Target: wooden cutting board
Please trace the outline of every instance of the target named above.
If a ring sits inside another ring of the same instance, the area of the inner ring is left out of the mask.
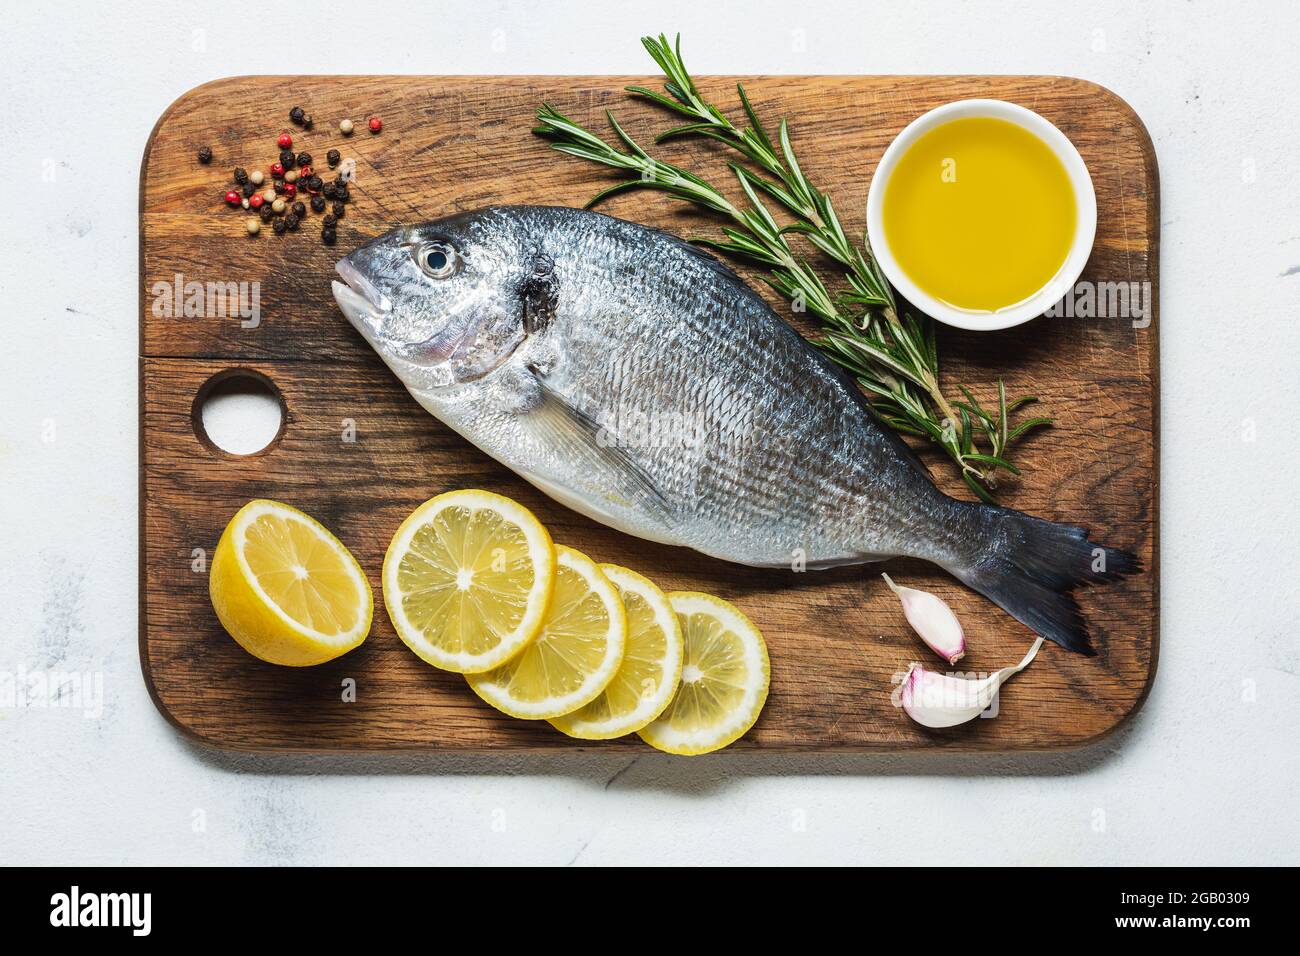
[[[185,93],[159,120],[145,150],[141,174],[140,655],[157,707],[188,737],[218,747],[271,750],[640,751],[637,738],[583,746],[543,724],[507,719],[480,701],[457,675],[431,669],[401,645],[380,606],[366,644],[335,662],[307,670],[257,662],[223,633],[209,604],[205,564],[230,516],[253,496],[284,500],[318,517],[352,549],[377,591],[385,546],[398,523],[419,503],[445,490],[474,485],[511,495],[536,511],[558,540],[647,574],[665,589],[707,589],[736,603],[761,626],[770,647],[773,684],[764,714],[734,751],[1038,750],[1082,745],[1112,731],[1141,705],[1154,674],[1158,639],[1157,464],[1157,326],[1118,318],[1040,319],[1010,332],[971,334],[940,327],[939,346],[948,389],[965,382],[987,403],[1001,374],[1011,394],[1037,394],[1057,425],[1030,438],[1017,452],[1024,478],[1003,485],[1004,503],[1047,518],[1087,524],[1101,541],[1137,551],[1147,571],[1118,584],[1079,592],[1101,656],[1088,660],[1051,645],[1003,691],[998,716],[939,733],[917,727],[890,703],[896,680],[913,658],[938,666],[914,637],[876,572],[862,567],[800,574],[748,569],[623,536],[565,510],[426,415],[338,313],[329,288],[335,259],[391,226],[494,203],[581,204],[611,180],[595,166],[555,154],[528,132],[542,100],[601,130],[606,106],[646,145],[670,119],[619,91],[645,77],[319,77],[231,77]],[[822,77],[742,78],[763,117],[789,116],[804,169],[832,196],[849,232],[862,232],[868,181],[886,145],[913,117],[948,100],[999,97],[1038,110],[1074,140],[1092,172],[1099,213],[1096,243],[1084,280],[1150,283],[1154,304],[1158,264],[1158,178],[1153,146],[1140,120],[1122,100],[1092,83],[1055,77]],[[221,203],[233,166],[268,167],[291,105],[313,113],[316,130],[295,137],[322,164],[329,147],[358,159],[358,181],[334,250],[322,245],[314,216],[296,235],[246,237],[244,215]],[[196,428],[197,398],[232,369],[266,377],[282,395],[285,427],[266,451],[243,457],[220,452]],[[972,649],[962,664],[969,672],[989,672],[1017,660],[1031,642],[1030,632],[990,603],[929,566],[899,561],[896,578],[940,593],[960,614]],[[157,300],[179,277],[183,282],[259,282],[261,323],[245,329],[238,318],[169,316]],[[633,192],[605,205],[604,211],[687,235],[715,234],[717,223],[656,194]],[[667,144],[661,152],[726,183],[725,154],[698,144]],[[735,78],[713,76],[699,84],[717,103],[733,103]],[[944,490],[966,495],[945,459],[924,453]],[[384,117],[383,133],[372,137],[361,124],[372,113]],[[346,140],[336,130],[345,115],[362,130]],[[194,161],[203,144],[215,152],[211,167]]]

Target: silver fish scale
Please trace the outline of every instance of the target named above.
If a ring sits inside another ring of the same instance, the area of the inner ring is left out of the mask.
[[[916,539],[948,501],[866,410],[853,384],[776,315],[761,298],[725,268],[675,237],[627,222],[569,210],[525,210],[523,226],[554,261],[559,293],[557,312],[536,345],[555,356],[546,380],[561,396],[605,427],[675,507],[675,524],[647,537],[667,538],[727,560],[760,565],[788,565],[801,553],[809,563],[836,563],[926,550],[930,542]],[[654,425],[643,435],[636,424]]]

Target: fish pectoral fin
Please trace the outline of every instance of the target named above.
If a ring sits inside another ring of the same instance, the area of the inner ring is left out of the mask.
[[[669,525],[674,516],[669,500],[648,473],[620,443],[617,436],[548,385],[543,374],[531,365],[529,369],[537,383],[540,400],[529,413],[535,428],[550,442],[609,482],[612,502],[637,507]]]

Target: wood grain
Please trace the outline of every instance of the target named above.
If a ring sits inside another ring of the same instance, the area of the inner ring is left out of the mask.
[[[141,661],[159,709],[184,733],[209,745],[242,749],[528,751],[582,747],[548,727],[498,716],[452,675],[425,666],[399,642],[381,608],[367,643],[338,661],[311,669],[278,668],[253,660],[223,633],[208,603],[206,574],[192,570],[194,548],[211,553],[227,520],[249,497],[281,498],[315,515],[349,544],[376,587],[384,549],[399,521],[425,498],[452,488],[476,485],[516,497],[535,510],[559,540],[644,572],[665,587],[710,590],[739,604],[765,631],[774,667],[766,712],[735,749],[797,751],[1048,749],[1083,745],[1114,729],[1141,704],[1154,674],[1158,642],[1157,317],[1140,329],[1127,319],[1042,319],[1003,334],[939,333],[946,382],[965,382],[987,399],[1001,374],[1011,394],[1034,393],[1059,424],[1031,439],[1019,453],[1025,476],[1003,488],[1006,504],[1046,517],[1086,524],[1105,542],[1137,551],[1148,571],[1112,586],[1079,592],[1101,656],[1087,660],[1049,645],[1035,664],[1006,687],[998,716],[938,734],[913,725],[890,704],[894,678],[923,652],[879,578],[863,567],[802,574],[754,571],[622,536],[550,501],[425,414],[340,316],[328,290],[333,261],[346,250],[398,224],[500,202],[580,205],[607,181],[594,167],[553,154],[527,131],[542,99],[594,127],[607,105],[646,143],[667,119],[617,92],[640,77],[240,77],[208,84],[184,95],[161,117],[145,151],[141,180]],[[949,100],[981,96],[1012,100],[1041,112],[1073,139],[1091,170],[1100,209],[1096,243],[1085,280],[1147,282],[1157,289],[1158,181],[1154,152],[1142,123],[1121,99],[1086,81],[1049,77],[766,77],[743,80],[766,116],[790,115],[806,171],[833,196],[848,229],[861,232],[870,175],[886,144],[917,114]],[[269,166],[290,105],[300,104],[316,117],[316,129],[297,138],[320,161],[331,146],[359,159],[359,181],[333,251],[320,243],[314,218],[297,235],[245,237],[242,217],[220,202],[232,167]],[[197,433],[194,401],[208,381],[234,368],[266,376],[281,393],[287,418],[280,437],[257,456],[228,456]],[[963,664],[971,672],[989,672],[1019,657],[1031,639],[1026,628],[934,568],[900,561],[899,576],[941,594],[960,613],[972,650]],[[248,330],[236,319],[155,316],[154,284],[184,280],[260,283],[261,325]],[[688,235],[712,233],[717,224],[650,193],[609,202],[605,211]],[[675,143],[663,149],[724,182],[723,154]],[[337,119],[383,115],[383,134],[338,136]],[[730,103],[735,77],[701,79],[703,91]],[[941,488],[962,495],[946,461],[929,457]],[[643,749],[636,739],[585,746],[604,751]],[[341,700],[344,678],[357,681],[356,702]],[[205,143],[215,152],[210,168],[193,160]],[[355,423],[356,441],[343,440],[347,420]]]

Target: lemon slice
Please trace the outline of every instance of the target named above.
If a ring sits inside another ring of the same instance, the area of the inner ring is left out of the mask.
[[[760,632],[736,607],[718,598],[697,592],[673,592],[667,595],[682,628],[685,644],[685,660],[676,696],[658,719],[638,732],[642,739],[659,750],[679,755],[696,755],[718,750],[737,740],[753,726],[762,709],[769,689],[770,667],[766,646]]]
[[[373,610],[372,590],[357,562],[343,544],[315,519],[283,503],[257,498],[240,509],[228,523],[214,552],[209,579],[210,599],[223,626],[242,647],[263,661],[290,666],[314,665],[336,658],[362,643],[369,632]]]
[[[572,712],[589,703],[603,691],[618,670],[624,655],[627,628],[625,612],[618,591],[590,558],[572,548],[556,546],[557,567],[554,598],[540,634],[515,657],[489,673],[466,675],[472,689],[489,704],[512,716],[527,719],[548,719]]]
[[[684,653],[683,639],[677,617],[664,593],[648,579],[628,569],[613,564],[601,564],[600,569],[618,591],[627,615],[628,637],[622,664],[607,687],[591,702],[575,712],[550,720],[555,727],[567,735],[583,739],[612,739],[638,730],[658,717],[672,699],[679,681]]]
[[[511,499],[490,492],[468,489],[441,494],[418,507],[398,528],[387,551],[382,572],[383,595],[389,616],[400,638],[421,658],[436,667],[463,673],[490,671],[523,649],[539,633],[551,599],[556,569],[555,549],[548,532],[526,508]]]

